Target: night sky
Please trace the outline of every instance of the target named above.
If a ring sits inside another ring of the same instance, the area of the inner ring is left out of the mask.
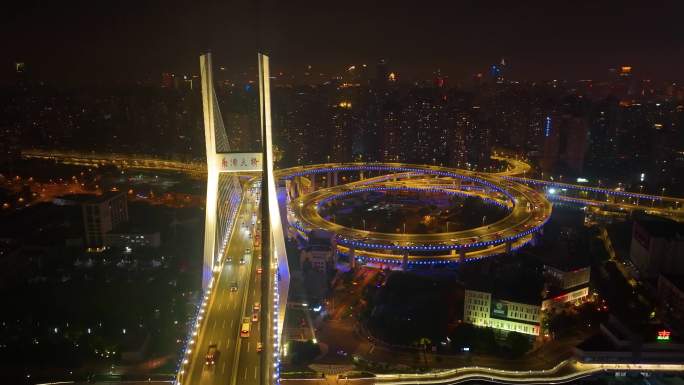
[[[608,68],[626,64],[634,65],[638,77],[660,80],[681,80],[684,67],[684,1],[581,0],[577,1],[376,1],[368,0],[322,1],[272,0],[248,1],[132,0],[94,1],[17,0],[4,5],[0,18],[0,81],[10,81],[15,61],[26,61],[33,79],[54,82],[81,82],[102,84],[160,78],[161,71],[197,73],[198,53],[209,48],[215,53],[215,64],[227,66],[229,73],[243,71],[256,62],[256,46],[262,46],[271,54],[273,69],[288,72],[300,72],[308,64],[321,71],[339,73],[350,64],[375,63],[381,56],[405,79],[428,77],[437,67],[454,79],[467,79],[475,72],[486,72],[488,65],[505,57],[511,68],[509,79],[599,79],[608,77]]]

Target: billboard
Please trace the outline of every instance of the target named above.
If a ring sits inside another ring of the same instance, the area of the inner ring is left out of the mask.
[[[505,303],[501,301],[496,300],[492,300],[490,307],[490,317],[495,318],[508,318],[508,305]]]
[[[232,153],[218,154],[217,158],[219,163],[218,168],[220,172],[258,172],[262,171],[262,154],[258,152],[254,153]]]

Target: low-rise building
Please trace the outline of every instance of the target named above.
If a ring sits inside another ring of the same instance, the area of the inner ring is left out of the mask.
[[[466,289],[464,301],[464,322],[478,326],[489,327],[500,330],[507,331],[512,331],[536,336],[540,334],[541,312],[541,297],[537,300],[531,298],[527,301],[523,301],[519,300],[515,301],[496,296],[492,293],[483,291]]]
[[[300,260],[303,268],[304,263],[310,263],[313,270],[321,273],[325,273],[328,266],[333,263],[333,250],[331,245],[324,245],[317,244],[313,245],[310,245],[303,249],[302,251]]]
[[[521,256],[514,261],[502,259],[491,262],[487,261],[471,268],[467,267],[462,271],[465,286],[464,303],[464,322],[478,326],[489,327],[505,332],[512,331],[535,336],[540,335],[542,295],[544,284],[539,263],[532,258]]]
[[[334,244],[332,234],[324,231],[313,230],[308,235],[308,244],[302,251],[300,259],[301,268],[306,263],[310,263],[313,270],[321,273],[325,273],[329,266],[334,266],[335,260],[334,261],[335,255],[334,251],[336,248]]]
[[[543,268],[546,289],[544,295],[544,300],[542,303],[542,310],[556,308],[580,302],[587,298],[589,294],[589,288],[591,269],[587,258],[580,256],[575,252],[569,252],[575,248],[568,246],[568,242],[562,240],[550,255],[543,259]]]
[[[684,360],[684,344],[666,328],[662,325],[653,324],[633,330],[615,317],[611,316],[606,322],[600,324],[600,332],[588,338],[573,349],[576,359],[581,362],[604,363],[661,363],[665,364],[680,363]]]

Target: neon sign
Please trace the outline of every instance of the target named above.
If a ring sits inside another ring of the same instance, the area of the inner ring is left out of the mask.
[[[662,331],[658,331],[657,340],[660,341],[669,341],[670,339],[671,332],[667,330],[660,330]]]
[[[551,117],[549,116],[547,116],[545,120],[544,136],[547,137],[549,137],[551,133]]]

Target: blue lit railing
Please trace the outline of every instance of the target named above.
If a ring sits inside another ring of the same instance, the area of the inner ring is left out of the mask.
[[[661,196],[629,192],[589,186],[582,186],[558,182],[539,180],[508,176],[502,176],[503,179],[514,181],[525,184],[549,186],[555,187],[561,189],[579,190],[579,191],[600,193],[613,196],[617,196],[641,199],[656,200],[663,200]]]
[[[275,385],[280,385],[280,364],[281,360],[280,353],[280,345],[278,328],[279,316],[279,282],[280,278],[278,273],[278,269],[275,269],[274,278],[274,285],[273,318],[273,361],[274,359],[273,368],[273,379]]]
[[[408,260],[408,265],[437,265],[456,264],[458,263],[474,261],[495,256],[507,254],[510,251],[505,251],[500,253],[490,254],[485,256],[465,258],[461,259],[457,255],[452,258],[441,256],[437,258],[432,258],[426,257],[419,260]],[[397,255],[397,258],[382,258],[360,255],[355,257],[356,261],[360,263],[376,263],[400,265],[402,264],[402,256]],[[510,252],[516,251],[529,243],[533,240],[530,238],[512,247]],[[349,258],[349,254],[345,253],[338,253],[348,258]]]

